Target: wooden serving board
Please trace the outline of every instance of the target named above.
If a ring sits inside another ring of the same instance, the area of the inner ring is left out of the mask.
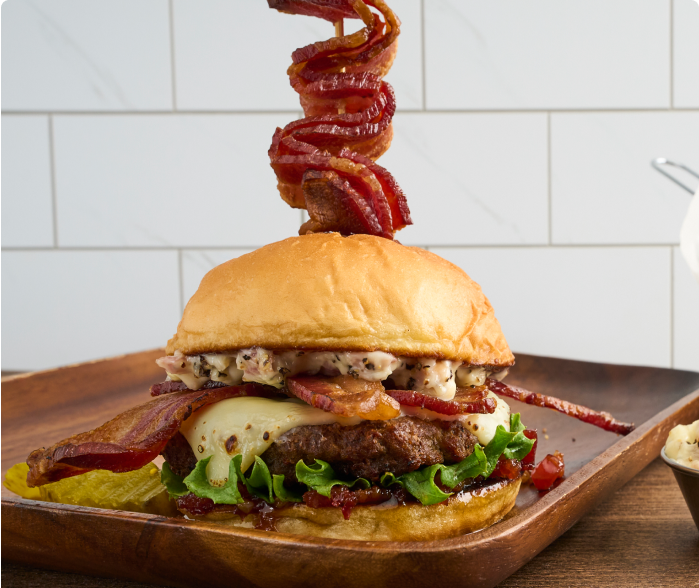
[[[628,437],[619,437],[554,412],[509,401],[513,409],[522,412],[523,422],[539,430],[539,458],[557,448],[565,454],[567,478],[551,492],[540,494],[529,487],[521,491],[515,508],[503,521],[483,531],[446,540],[415,543],[361,542],[312,538],[225,527],[211,523],[23,500],[2,489],[2,558],[34,566],[176,586],[278,586],[282,580],[285,586],[419,586],[436,580],[445,585],[492,587],[513,573],[574,524],[585,513],[649,464],[658,454],[671,427],[699,419],[699,373],[599,364],[521,355],[507,382],[613,413],[618,419],[636,422],[638,428]],[[152,363],[163,351],[158,350],[4,380],[2,387],[2,473],[21,460],[33,449],[98,425],[121,411],[148,399],[148,385],[160,380],[163,372]]]

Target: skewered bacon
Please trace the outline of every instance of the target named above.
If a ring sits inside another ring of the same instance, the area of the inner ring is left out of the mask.
[[[552,409],[582,421],[599,427],[605,430],[619,434],[626,435],[634,430],[634,424],[617,421],[612,415],[606,412],[600,412],[553,397],[531,392],[521,388],[509,386],[494,379],[488,378],[486,382],[487,387],[496,394],[508,397],[529,404]]]
[[[325,19],[331,22],[335,22],[343,18],[358,18],[357,15],[347,3],[342,0],[268,0],[268,5],[272,8],[282,12],[312,16]]]
[[[390,146],[393,133],[391,122],[395,109],[395,96],[392,87],[381,79],[388,71],[395,57],[400,21],[381,0],[269,0],[269,6],[288,13],[310,15],[333,21],[351,17],[362,19],[366,27],[355,33],[312,44],[294,51],[288,72],[292,86],[299,94],[305,117],[276,130],[269,152],[271,164],[278,178],[278,188],[283,199],[292,207],[308,209],[311,220],[302,226],[300,233],[334,230],[343,234],[366,233],[392,239],[395,232],[412,223],[404,194],[391,174],[375,162]],[[381,14],[374,14],[368,6],[376,8]],[[310,172],[326,172],[319,176]]]

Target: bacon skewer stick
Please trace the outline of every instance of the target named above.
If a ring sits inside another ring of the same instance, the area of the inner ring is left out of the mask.
[[[627,435],[635,429],[635,424],[618,421],[608,412],[598,412],[583,406],[571,403],[554,397],[528,391],[524,389],[507,385],[494,379],[488,378],[486,382],[487,387],[496,394],[517,400],[521,402],[555,410],[582,421],[596,426],[608,431],[623,435]]]
[[[344,37],[344,19],[340,19],[334,23],[335,33],[335,37]],[[345,114],[346,110],[343,104],[338,105],[338,114]],[[340,72],[345,74],[346,68],[342,67]]]
[[[299,233],[337,231],[343,234],[364,233],[392,239],[395,232],[412,223],[404,194],[391,174],[374,162],[389,148],[393,135],[392,118],[395,111],[395,97],[392,87],[381,79],[390,69],[396,52],[400,21],[383,0],[335,0],[331,3],[314,0],[268,0],[268,6],[286,13],[315,16],[334,23],[336,36],[298,49],[292,53],[292,64],[288,70],[291,85],[299,94],[305,117],[276,130],[269,152],[271,165],[277,176],[280,195],[291,207],[308,209],[310,220],[301,227]],[[355,33],[343,35],[345,18],[359,18],[366,26]]]

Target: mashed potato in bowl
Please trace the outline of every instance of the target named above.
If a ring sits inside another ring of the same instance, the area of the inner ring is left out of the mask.
[[[679,425],[673,428],[670,433],[665,446],[665,452],[666,456],[681,465],[688,468],[699,470],[699,420],[687,425]]]

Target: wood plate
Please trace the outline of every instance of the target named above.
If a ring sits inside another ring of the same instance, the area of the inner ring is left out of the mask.
[[[565,454],[567,477],[558,487],[543,495],[528,487],[521,491],[515,508],[503,521],[483,531],[446,540],[419,543],[365,542],[311,538],[224,527],[211,523],[23,500],[2,489],[2,558],[34,566],[176,586],[278,586],[282,579],[285,586],[419,586],[436,578],[445,585],[491,587],[510,575],[573,525],[585,513],[649,464],[658,454],[671,427],[699,419],[699,373],[590,363],[519,355],[508,382],[612,413],[619,419],[636,422],[638,428],[628,437],[619,437],[548,410],[509,402],[529,426],[538,428],[540,435],[539,458],[557,448]],[[119,412],[149,398],[147,388],[163,375],[153,362],[163,351],[157,350],[3,380],[2,401],[2,474],[35,448],[101,424]]]

